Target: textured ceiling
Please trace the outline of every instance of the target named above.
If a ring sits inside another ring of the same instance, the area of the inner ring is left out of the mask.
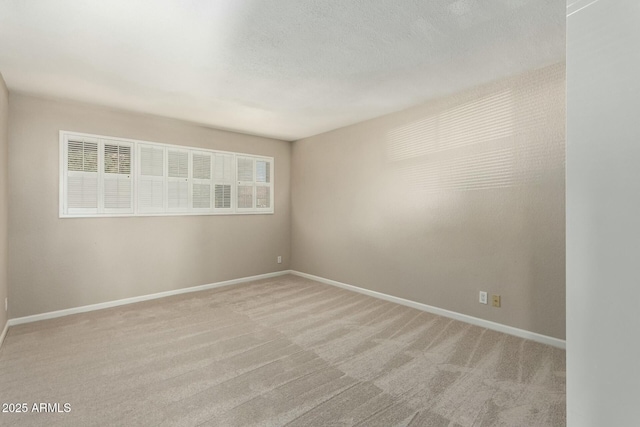
[[[273,0],[135,0],[82,1],[74,0],[0,0],[0,71],[11,91],[82,101],[123,109],[182,119],[224,129],[291,140],[309,136],[402,109],[447,94],[493,80],[564,60],[566,0]]]

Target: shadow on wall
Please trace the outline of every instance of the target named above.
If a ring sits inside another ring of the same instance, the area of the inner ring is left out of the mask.
[[[412,280],[429,284],[430,292],[452,293],[442,299],[445,304],[460,298],[454,292],[461,283],[503,294],[507,305],[500,310],[504,315],[528,318],[521,325],[560,336],[544,317],[563,320],[562,309],[564,302],[564,187],[565,153],[564,66],[552,66],[540,74],[527,75],[489,87],[472,100],[456,97],[443,100],[418,111],[402,123],[392,127],[385,133],[383,191],[392,196],[394,209],[387,209],[387,217],[383,219],[395,237],[384,252],[404,255],[398,261],[397,276],[427,264]],[[432,283],[442,284],[442,289],[433,291]],[[375,212],[383,211],[382,202],[378,201]],[[463,291],[464,296],[474,292]]]
[[[549,95],[544,91],[535,91],[528,87],[514,84],[513,88],[504,89],[484,96],[479,99],[453,106],[442,111],[399,126],[389,131],[386,136],[386,157],[389,163],[391,178],[410,186],[414,191],[427,192],[482,190],[531,184],[541,180],[552,170],[563,171],[565,158],[564,135],[552,133],[559,126],[550,126],[550,122],[565,119],[549,106]]]
[[[383,117],[305,140],[294,145],[295,184],[293,188],[295,269],[381,292],[560,338],[564,337],[564,162],[565,132],[564,64],[557,64]],[[503,306],[496,310],[478,303],[478,289],[502,295]]]

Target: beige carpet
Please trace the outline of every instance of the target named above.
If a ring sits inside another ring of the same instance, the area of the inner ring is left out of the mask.
[[[0,425],[85,426],[177,425],[246,426],[565,426],[565,351],[293,276],[281,277],[12,327],[0,352],[0,403],[27,403],[30,412],[34,403],[70,404],[70,413],[0,414]]]

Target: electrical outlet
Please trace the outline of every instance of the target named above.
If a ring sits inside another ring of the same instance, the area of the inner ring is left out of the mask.
[[[277,259],[277,263],[280,264],[282,263],[282,256],[278,256]]]
[[[480,291],[479,294],[479,303],[483,304],[487,304],[487,292],[483,291]]]
[[[501,307],[501,299],[500,295],[493,295],[492,299],[492,303],[493,307]]]

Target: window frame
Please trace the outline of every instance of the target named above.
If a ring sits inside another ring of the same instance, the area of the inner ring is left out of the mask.
[[[274,178],[275,162],[273,157],[244,153],[210,149],[187,145],[180,145],[91,134],[61,130],[59,134],[59,218],[127,217],[148,216],[182,216],[205,215],[240,215],[275,214],[275,185]],[[98,187],[96,196],[98,200],[98,209],[92,209],[93,212],[86,211],[69,213],[67,179],[69,175],[68,167],[68,141],[79,138],[98,141]],[[109,142],[131,146],[131,158],[132,206],[129,212],[104,211],[104,178],[105,174],[104,155],[104,144]],[[256,209],[255,204],[256,193],[254,184],[254,209],[238,209],[236,200],[238,184],[236,173],[237,157],[253,158],[255,180],[255,164],[260,160],[269,162],[270,168],[270,193],[271,205],[269,209]],[[143,145],[162,149],[164,154],[163,161],[163,206],[162,211],[149,211],[141,210],[139,206],[139,187],[141,172],[141,160],[140,149]],[[168,210],[168,150],[186,151],[188,155],[188,206],[186,210],[176,211]],[[210,208],[194,208],[193,185],[195,181],[193,167],[193,154],[209,154],[211,159],[211,204]],[[217,183],[215,166],[216,155],[230,156],[230,190],[231,204],[230,208],[215,208],[215,188]]]

